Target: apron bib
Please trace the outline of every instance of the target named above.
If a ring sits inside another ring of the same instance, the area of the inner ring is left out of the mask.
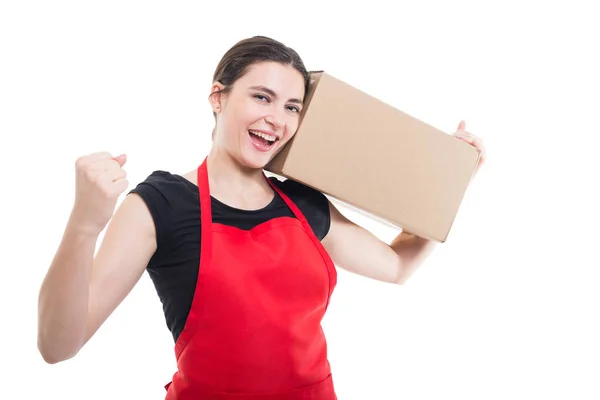
[[[195,293],[185,326],[174,346],[178,369],[167,386],[167,400],[202,400],[207,399],[336,400],[327,353],[327,346],[321,323],[336,283],[337,276],[333,262],[298,207],[274,184],[264,176],[274,190],[280,195],[297,218],[283,217],[271,219],[249,230],[213,223],[206,158],[198,169],[198,184],[201,214],[201,249],[199,270]]]

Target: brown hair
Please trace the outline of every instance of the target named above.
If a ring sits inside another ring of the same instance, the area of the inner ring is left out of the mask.
[[[305,93],[309,90],[310,74],[306,69],[302,60],[296,51],[280,42],[265,36],[255,36],[250,38],[244,39],[238,42],[224,54],[217,67],[214,73],[213,82],[217,81],[224,85],[224,89],[211,93],[209,97],[217,93],[228,93],[235,81],[241,78],[248,70],[251,65],[258,62],[267,61],[279,62],[283,64],[292,66],[303,76],[305,84]],[[217,114],[213,112],[215,119]]]

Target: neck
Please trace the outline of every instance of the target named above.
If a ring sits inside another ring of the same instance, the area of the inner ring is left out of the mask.
[[[211,188],[211,192],[221,194],[223,197],[251,195],[257,193],[265,193],[265,189],[270,191],[270,187],[263,177],[262,169],[252,168],[242,165],[234,159],[225,151],[221,149],[217,146],[213,146],[208,156],[207,161],[209,181]]]

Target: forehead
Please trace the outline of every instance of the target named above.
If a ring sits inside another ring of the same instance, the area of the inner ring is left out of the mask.
[[[238,80],[239,86],[245,89],[254,86],[264,86],[274,91],[278,96],[286,98],[295,98],[302,99],[304,94],[304,79],[301,73],[291,66],[269,61],[270,62],[262,62],[251,65],[245,75]]]

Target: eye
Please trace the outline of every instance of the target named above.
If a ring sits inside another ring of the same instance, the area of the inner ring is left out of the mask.
[[[252,97],[256,98],[261,101],[265,101],[269,102],[271,100],[268,97],[260,94],[256,94]]]
[[[300,113],[300,111],[299,107],[295,106],[288,106],[288,109],[296,113]]]

